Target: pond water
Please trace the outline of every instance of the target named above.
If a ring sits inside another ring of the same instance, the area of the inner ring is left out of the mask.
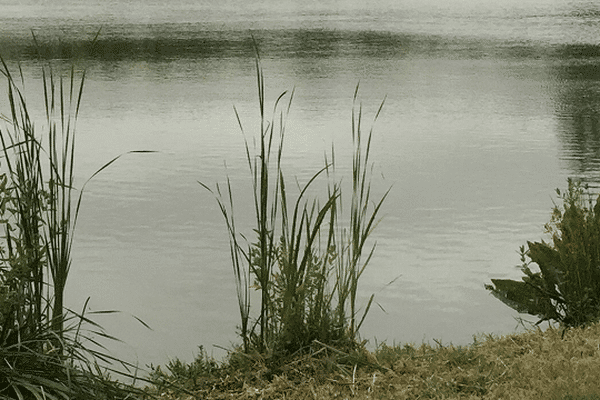
[[[360,286],[361,304],[374,292],[378,303],[366,319],[361,335],[372,342],[417,342],[433,340],[467,345],[475,333],[513,333],[517,314],[487,293],[483,286],[493,278],[520,278],[518,246],[543,238],[543,224],[549,220],[555,188],[566,188],[566,177],[580,177],[593,184],[600,182],[600,49],[598,39],[600,8],[595,2],[551,0],[519,1],[401,1],[369,3],[349,0],[327,1],[176,1],[169,3],[135,0],[120,2],[45,0],[14,4],[0,0],[0,50],[14,69],[20,60],[31,102],[40,97],[40,64],[30,33],[35,31],[42,57],[50,60],[57,70],[72,64],[88,71],[78,127],[77,179],[80,184],[112,157],[133,150],[157,150],[151,154],[127,154],[87,185],[75,239],[67,295],[69,305],[78,310],[89,295],[91,310],[121,309],[122,314],[97,317],[107,330],[127,344],[110,347],[133,362],[161,364],[174,357],[191,360],[199,344],[218,357],[237,339],[238,312],[226,230],[216,202],[196,181],[211,185],[230,176],[237,198],[239,223],[251,233],[252,201],[243,140],[232,106],[236,106],[248,136],[258,129],[258,108],[252,34],[260,49],[267,88],[268,109],[283,90],[296,89],[288,121],[284,167],[289,177],[304,183],[323,163],[323,155],[334,143],[342,175],[349,173],[352,97],[357,83],[367,128],[384,97],[384,109],[374,128],[372,159],[374,163],[373,190],[379,196],[392,187],[381,213],[383,218],[372,237],[378,247]],[[131,315],[142,318],[153,330],[144,329]],[[95,47],[89,45],[101,27]],[[0,100],[0,109],[6,112],[6,100]]]

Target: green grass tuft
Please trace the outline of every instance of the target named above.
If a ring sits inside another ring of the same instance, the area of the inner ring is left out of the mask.
[[[340,182],[336,181],[333,149],[328,161],[305,183],[290,184],[282,168],[286,127],[285,123],[292,103],[293,93],[284,92],[275,100],[271,119],[266,115],[265,82],[257,50],[256,63],[260,127],[251,147],[246,136],[245,143],[246,157],[252,180],[255,215],[255,226],[252,237],[238,232],[234,215],[234,195],[229,179],[224,189],[218,183],[214,190],[202,182],[198,182],[216,197],[225,221],[230,241],[230,251],[235,279],[241,321],[240,332],[244,352],[249,353],[255,350],[272,362],[292,354],[305,351],[316,341],[340,348],[351,349],[357,345],[358,331],[373,302],[372,295],[362,310],[357,303],[358,283],[376,247],[367,248],[368,240],[378,221],[378,215],[387,193],[374,201],[370,185],[372,165],[369,159],[372,133],[365,134],[362,129],[362,107],[357,105],[358,85],[354,97],[351,138],[354,146],[352,169],[352,193],[347,200]],[[260,292],[259,314],[252,318],[249,291],[251,286]],[[310,189],[319,180],[325,180],[327,191],[313,196]],[[343,201],[349,201],[348,211],[346,216]],[[240,130],[246,134],[236,110]],[[384,103],[375,116],[376,120]]]

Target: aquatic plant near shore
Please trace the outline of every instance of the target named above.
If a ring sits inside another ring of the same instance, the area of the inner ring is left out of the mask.
[[[114,339],[106,333],[86,315],[87,301],[81,314],[65,308],[63,298],[71,263],[71,251],[84,185],[76,197],[74,185],[75,126],[80,106],[85,78],[85,72],[77,83],[76,71],[72,67],[67,81],[57,77],[49,66],[42,69],[43,97],[46,115],[45,138],[33,123],[24,93],[10,71],[2,57],[0,72],[7,81],[9,115],[0,115],[5,127],[0,129],[0,137],[2,156],[0,174],[0,221],[5,233],[0,240],[0,398],[75,399],[116,399],[130,396],[134,389],[110,380],[107,375],[108,366],[100,367],[98,362],[119,362],[127,369],[136,371],[137,367],[117,359],[105,353],[96,338]],[[91,179],[120,157],[116,157],[92,175]],[[135,373],[119,373],[135,380]],[[24,79],[21,72],[20,86],[24,88]]]
[[[372,129],[365,139],[362,129],[362,107],[357,105],[358,85],[355,92],[352,119],[352,137],[354,148],[352,171],[352,192],[348,228],[341,221],[343,215],[341,183],[334,181],[335,157],[332,150],[331,159],[303,185],[298,185],[299,192],[294,198],[291,194],[282,167],[286,123],[294,93],[283,92],[275,101],[271,120],[266,116],[264,77],[257,50],[256,63],[260,120],[260,131],[253,150],[245,137],[246,158],[252,178],[255,218],[255,241],[248,243],[247,237],[238,232],[234,215],[234,196],[229,178],[224,189],[217,183],[215,191],[204,183],[198,182],[216,197],[227,228],[241,320],[240,333],[245,353],[256,349],[259,353],[283,355],[295,352],[317,340],[324,343],[353,347],[356,343],[358,331],[373,301],[372,295],[359,318],[357,303],[358,282],[373,254],[374,246],[365,259],[363,255],[367,240],[376,225],[379,211],[388,193],[372,204],[370,183],[371,171],[369,158]],[[322,176],[329,178],[328,191],[323,198],[309,198],[309,190],[315,181]],[[260,291],[260,313],[252,324],[250,312],[250,286]],[[235,110],[240,129],[245,134],[239,115]],[[376,121],[383,106],[383,101],[375,117]]]
[[[19,288],[15,296],[30,300],[31,304],[21,304],[25,309],[15,312],[16,322],[5,318],[5,323],[18,322],[20,335],[26,328],[31,335],[41,330],[41,324],[48,322],[56,338],[54,342],[60,353],[64,321],[64,310],[63,297],[70,265],[70,253],[79,205],[73,211],[73,181],[74,131],[85,78],[83,73],[79,86],[75,86],[75,72],[71,69],[71,79],[66,94],[62,77],[57,84],[51,70],[42,69],[44,98],[48,136],[48,150],[43,148],[41,136],[37,136],[24,96],[10,73],[4,61],[2,72],[7,81],[10,115],[4,118],[7,128],[0,131],[5,167],[5,171],[2,175],[4,182],[4,200],[7,207],[2,209],[6,217],[3,221],[6,228],[5,242],[7,254],[3,260],[6,264],[2,282],[10,293]],[[1,334],[6,334],[12,330],[5,326]]]
[[[492,279],[493,284],[485,286],[493,295],[518,312],[538,316],[541,321],[555,321],[566,327],[585,326],[600,320],[600,196],[594,206],[589,192],[587,204],[581,182],[568,179],[568,190],[564,193],[557,189],[557,193],[563,202],[562,208],[555,204],[550,224],[546,224],[546,230],[551,236],[553,242],[528,242],[528,251],[522,245],[520,250],[522,264],[520,268],[524,275],[521,281],[502,279]],[[530,263],[536,263],[539,268],[538,272],[531,271]]]

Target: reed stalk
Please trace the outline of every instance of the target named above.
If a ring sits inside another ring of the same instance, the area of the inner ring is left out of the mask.
[[[369,206],[371,202],[371,179],[373,166],[369,161],[374,122],[378,119],[385,102],[384,98],[376,113],[365,143],[363,143],[364,138],[362,130],[362,105],[358,105],[357,112],[357,97],[359,88],[357,84],[353,99],[352,122],[352,137],[354,149],[352,168],[352,189],[350,219],[350,246],[348,250],[347,262],[349,263],[346,268],[340,268],[344,277],[340,279],[344,284],[344,290],[349,290],[350,300],[350,317],[349,334],[351,338],[355,337],[367,314],[374,299],[374,294],[370,297],[360,321],[356,322],[357,311],[356,306],[358,283],[360,278],[371,259],[375,250],[376,244],[372,246],[364,261],[363,256],[367,240],[378,222],[377,217],[389,190],[374,204],[371,212]]]

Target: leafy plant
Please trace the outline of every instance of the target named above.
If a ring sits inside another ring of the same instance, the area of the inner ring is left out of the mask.
[[[343,217],[341,184],[334,179],[335,162],[332,149],[331,159],[303,185],[297,184],[298,194],[292,195],[282,167],[286,118],[290,109],[293,93],[283,92],[275,101],[271,121],[266,116],[264,78],[257,51],[256,63],[260,119],[260,132],[253,149],[245,139],[246,158],[252,178],[256,226],[254,230],[256,237],[250,243],[237,229],[234,216],[234,197],[229,178],[224,191],[218,183],[214,191],[200,181],[202,186],[215,195],[225,220],[230,242],[230,248],[241,320],[240,332],[245,353],[255,349],[262,353],[292,354],[316,340],[329,344],[338,343],[352,346],[372,302],[372,296],[359,319],[357,303],[358,281],[373,254],[374,246],[364,260],[363,255],[367,240],[376,224],[379,211],[387,193],[372,205],[370,183],[371,172],[369,158],[372,131],[365,139],[362,130],[362,107],[356,107],[358,88],[355,93],[352,120],[352,137],[354,145],[352,188],[349,223],[346,228],[340,221]],[[260,291],[260,315],[251,323],[249,290],[251,282],[253,287]],[[312,185],[322,176],[328,178],[328,191],[322,198],[310,196]],[[244,129],[236,109],[236,114],[242,133]],[[376,120],[384,103],[375,116]]]
[[[568,190],[563,193],[557,189],[557,194],[563,201],[563,207],[555,205],[550,223],[546,224],[546,230],[551,236],[552,242],[528,242],[528,251],[522,246],[520,250],[522,263],[521,269],[524,274],[522,281],[503,279],[492,279],[493,285],[486,285],[493,295],[518,312],[531,314],[540,317],[539,323],[548,320],[558,322],[567,327],[587,325],[600,319],[600,197],[593,206],[590,194],[587,199],[581,182],[568,179]],[[529,267],[533,263],[537,264],[539,271],[535,272]]]

